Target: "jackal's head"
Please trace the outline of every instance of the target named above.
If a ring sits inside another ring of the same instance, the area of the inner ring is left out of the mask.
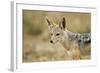
[[[61,18],[63,19],[58,23],[60,24],[56,24],[51,21],[51,20],[46,17],[46,18],[48,25],[50,33],[51,39],[50,38],[50,43],[55,43],[59,42],[63,40],[63,37],[65,29],[65,25],[66,23],[65,18]]]

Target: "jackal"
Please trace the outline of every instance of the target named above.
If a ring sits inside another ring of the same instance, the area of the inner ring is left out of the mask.
[[[55,25],[55,23],[53,23],[50,19],[49,21],[48,17],[46,17],[46,21],[47,21],[50,33],[51,37],[51,38],[50,42],[53,43],[55,43],[60,42],[64,48],[65,48],[68,55],[69,56],[74,60],[78,60],[81,59],[81,49],[84,48],[85,45],[91,43],[91,33],[83,33],[83,34],[72,32],[67,29],[65,29],[66,27],[66,19],[63,17],[60,23]]]

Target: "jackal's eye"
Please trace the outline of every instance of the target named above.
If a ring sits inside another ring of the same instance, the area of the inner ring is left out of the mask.
[[[59,36],[61,34],[57,33],[56,36]]]
[[[54,33],[51,33],[51,37],[53,34]]]

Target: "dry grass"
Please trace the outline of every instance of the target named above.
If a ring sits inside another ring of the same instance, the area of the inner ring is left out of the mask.
[[[47,11],[49,12],[41,11],[23,10],[23,34],[24,32],[23,39],[24,37],[23,42],[23,62],[32,62],[49,61],[56,61],[67,60],[71,60],[71,58],[67,55],[66,51],[62,46],[62,45],[58,43],[56,44],[50,44],[49,42],[50,38],[48,29],[47,24],[46,20],[45,22],[45,17],[48,16],[53,22],[58,23],[59,23],[59,21],[63,18],[61,17],[65,17],[67,22],[66,23],[67,25],[66,26],[68,30],[75,32],[81,32],[79,33],[86,32],[91,32],[91,19],[90,21],[91,17],[91,14],[87,13],[82,13],[66,12],[67,13],[63,12],[51,12]],[[82,58],[83,60],[88,59],[90,59],[91,55],[91,48],[89,43],[83,50],[82,48],[83,53],[82,51]]]
[[[57,61],[68,60],[72,60],[71,57],[68,56],[65,49],[63,47],[60,43],[54,44],[50,44],[49,41],[46,41],[44,42],[37,38],[33,39],[32,37],[28,36],[29,37],[25,38],[24,42],[23,57],[23,62],[33,62],[48,61]],[[90,59],[90,45],[89,45],[82,50],[83,51],[82,54],[82,58],[83,60],[88,59]]]

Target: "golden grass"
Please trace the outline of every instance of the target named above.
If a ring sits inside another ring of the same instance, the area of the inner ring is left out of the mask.
[[[38,41],[38,38],[33,39],[32,37],[28,37],[24,39],[24,43],[23,47],[24,45],[23,50],[23,62],[34,62],[49,61],[61,61],[68,60],[72,60],[71,57],[70,58],[66,52],[66,48],[65,50],[62,45],[58,43],[56,44],[50,44],[49,41],[46,41],[44,42],[39,39]],[[86,46],[82,51],[83,51],[82,58],[82,60],[89,59],[90,59],[91,56],[90,51],[90,47],[89,46],[90,46],[89,44],[87,48]]]
[[[66,50],[62,47],[61,43],[60,45],[59,43],[54,45],[49,43],[50,38],[48,28],[47,23],[45,19],[45,18],[47,15],[49,19],[55,23],[59,24],[59,23],[63,16],[64,17],[66,18],[66,28],[71,31],[76,32],[82,33],[83,32],[91,32],[91,14],[87,13],[83,13],[67,12],[57,12],[41,11],[27,10],[23,10],[23,39],[24,37],[23,42],[23,62],[33,62],[48,61],[71,60],[71,58],[67,55]],[[89,44],[88,46],[87,46],[83,49],[82,58],[82,59],[86,60],[84,59],[90,59],[91,57],[91,48]]]

